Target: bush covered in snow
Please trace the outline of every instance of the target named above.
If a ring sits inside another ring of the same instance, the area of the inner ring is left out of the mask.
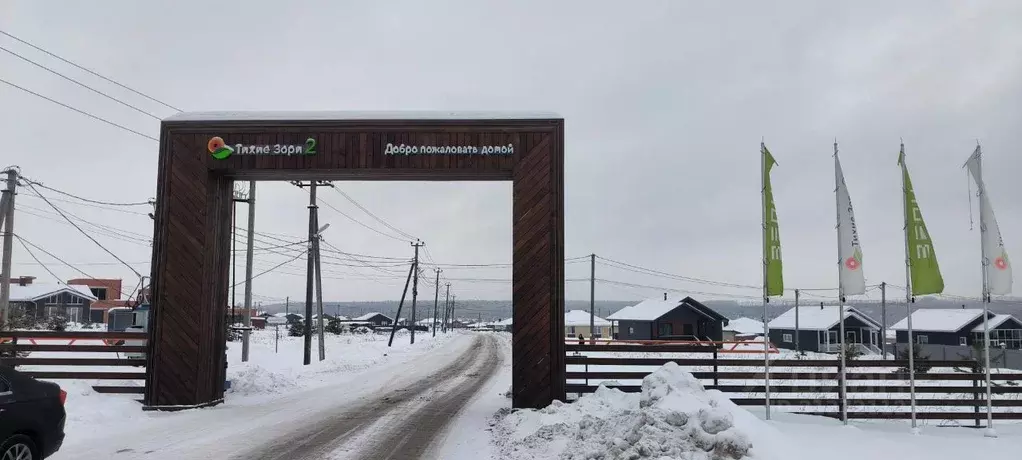
[[[510,413],[497,422],[494,430],[495,442],[503,458],[528,460],[553,459],[567,460],[668,459],[717,460],[751,458],[752,441],[747,433],[759,430],[762,423],[715,391],[706,391],[699,381],[675,363],[669,363],[643,380],[641,394],[628,394],[602,385],[594,394],[584,396],[572,404],[557,402],[541,410],[523,410]],[[740,416],[740,426],[736,426],[736,414]]]

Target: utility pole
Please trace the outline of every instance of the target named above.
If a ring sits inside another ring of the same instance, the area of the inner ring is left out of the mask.
[[[316,221],[317,231],[316,237],[313,241],[315,258],[315,283],[316,291],[317,313],[318,341],[319,361],[325,360],[325,348],[324,333],[325,335],[322,289],[321,262],[320,242],[322,238],[322,232],[326,226],[319,228],[318,219],[318,207],[313,209],[314,215],[314,220]]]
[[[315,219],[316,197],[317,186],[316,181],[311,181],[309,185],[310,199],[308,207],[309,211],[308,246],[307,260],[306,293],[304,327],[304,349],[303,364],[308,366],[311,362],[312,324],[313,307],[314,287],[315,255],[313,249],[313,241],[316,236],[316,232],[317,228]]]
[[[406,279],[406,283],[403,289],[401,299],[395,317],[394,323],[392,324],[390,336],[388,342],[388,347],[391,347],[397,328],[397,320],[400,319],[400,316],[405,298],[407,293],[408,287],[413,273],[417,268],[414,262],[410,267],[409,273]]]
[[[425,244],[418,241],[410,244],[415,248],[414,263],[414,276],[412,292],[412,306],[410,326],[411,331],[410,340],[411,345],[415,343],[416,313],[417,289],[419,274],[418,264],[419,252],[419,248]]]
[[[248,223],[246,257],[246,279],[244,296],[245,308],[243,316],[242,358],[243,362],[248,362],[251,326],[252,289],[253,267],[254,231],[255,219],[256,191],[256,181],[249,181],[249,188],[247,200],[248,204]]]
[[[445,305],[443,325],[443,332],[447,332],[449,325],[450,300],[450,282],[446,283]]]
[[[596,258],[595,254],[591,254],[591,265],[590,292],[591,296],[590,303],[590,338],[591,344],[595,344],[595,278],[595,264]]]
[[[452,326],[455,321],[457,321],[455,314],[456,299],[456,295],[453,295],[451,299],[451,314]]]
[[[886,315],[886,282],[881,282],[880,289],[881,287],[881,301],[882,315],[881,319],[882,324],[882,328],[880,336],[880,346],[882,353],[882,359],[887,360],[886,345],[886,334],[887,330]]]
[[[237,202],[248,202],[246,192],[241,188],[235,187],[233,191],[232,208],[232,266],[231,309],[231,327],[237,322],[236,315],[236,296],[237,276],[237,224]]]
[[[289,314],[289,296],[286,297],[285,312],[285,316],[286,318]]]
[[[308,186],[310,195],[309,210],[309,227],[307,257],[306,292],[304,327],[303,337],[304,341],[304,348],[303,365],[311,364],[312,334],[312,325],[314,290],[321,287],[321,277],[319,271],[319,258],[318,251],[320,234],[326,227],[318,228],[318,210],[316,194],[318,185],[332,186],[332,183],[313,180],[306,184],[296,180],[290,183],[300,188]],[[323,329],[322,322],[322,301],[321,292],[316,297],[318,304],[317,310],[319,314],[318,324],[320,331],[320,360],[325,359],[325,349],[322,336]]]
[[[432,335],[435,339],[437,326],[438,306],[439,282],[439,275],[442,271],[438,268],[435,268],[436,275],[435,290],[434,312],[433,316],[432,327]]]
[[[17,181],[19,176],[17,170],[10,167],[7,171],[7,186],[2,195],[2,203],[5,205],[1,207],[4,217],[0,217],[0,221],[3,225],[3,258],[0,267],[0,326],[4,327],[8,326],[9,314],[10,284],[11,280],[15,201]]]

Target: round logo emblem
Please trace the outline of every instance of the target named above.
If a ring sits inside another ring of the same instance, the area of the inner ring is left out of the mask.
[[[1004,270],[1007,269],[1008,265],[1007,261],[1002,257],[997,257],[994,262],[995,267],[1000,270]]]
[[[851,270],[857,270],[859,267],[859,262],[853,257],[849,257],[845,262],[846,267]]]
[[[212,138],[208,142],[207,147],[209,152],[215,159],[222,160],[228,158],[234,151],[234,149],[226,144],[222,138],[217,136]]]

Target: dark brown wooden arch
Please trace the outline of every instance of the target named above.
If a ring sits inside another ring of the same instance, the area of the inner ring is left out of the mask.
[[[183,113],[162,122],[152,272],[152,294],[144,401],[146,409],[171,410],[212,405],[223,401],[226,366],[224,314],[228,301],[232,190],[234,180],[335,180],[513,181],[513,407],[539,408],[564,395],[563,119],[552,114],[498,115],[489,114],[219,113]],[[212,138],[219,137],[235,152],[224,159],[215,159],[210,150]],[[298,155],[298,149],[307,150],[307,140],[313,138],[315,154]]]

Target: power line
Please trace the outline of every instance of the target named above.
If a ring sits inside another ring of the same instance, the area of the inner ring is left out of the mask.
[[[265,274],[269,273],[281,267],[282,266],[295,261],[296,260],[307,253],[308,251],[306,250],[291,259],[277,265],[269,269],[252,276],[249,280],[250,281]],[[231,287],[235,287],[237,286],[246,283],[243,281],[235,284]]]
[[[762,289],[762,286],[758,286],[715,281],[680,275],[673,274],[630,264],[602,257],[597,255],[596,258],[605,262],[609,266],[629,271],[659,276],[678,280],[724,287],[755,289]]]
[[[750,299],[759,299],[760,297],[756,296],[736,294],[730,294],[710,292],[705,292],[668,288],[659,286],[641,285],[643,284],[630,283],[606,279],[596,278],[597,283],[598,282],[606,283],[614,285],[639,288],[654,289],[661,291],[676,292],[680,293],[701,295]]]
[[[357,224],[381,235],[395,240],[403,242],[407,240],[383,232],[364,223],[358,220],[346,213],[340,210],[320,197],[318,197],[317,202],[322,204]],[[310,191],[304,190],[308,193]]]
[[[374,219],[398,234],[411,240],[417,240],[419,239],[396,228],[364,207],[346,193],[338,188],[334,187],[335,191],[340,194],[350,202]]]
[[[35,262],[39,265],[52,276],[57,280],[58,284],[65,284],[62,279],[58,276],[44,264],[38,258],[19,236],[17,237],[18,241]]]
[[[84,202],[52,197],[49,199],[52,201],[88,207],[102,210],[148,217],[148,213],[115,207],[105,206]],[[26,195],[25,197],[38,198],[32,195]]]
[[[74,107],[43,95],[0,78],[0,82],[48,101],[96,120],[148,139],[159,142],[159,139],[145,134],[85,111]]]
[[[102,96],[157,120],[161,120],[161,118],[146,111],[107,94],[54,70],[49,68],[4,47],[0,45],[0,50],[4,51],[22,60],[38,67]]]
[[[148,95],[111,79],[62,57],[2,30],[0,30],[0,34],[4,35],[26,45],[68,64],[104,80],[143,97],[157,103],[176,111],[181,112],[182,110],[168,104]]]
[[[64,214],[62,210],[47,200],[45,196],[38,192],[33,183],[28,182],[28,186],[39,196],[45,201],[66,220],[70,223],[84,235],[102,249],[120,262],[141,278],[142,274],[138,272],[135,268],[125,262],[119,257],[100,243]]]
[[[21,178],[27,182],[62,195],[70,197],[84,202],[98,205],[111,206],[131,207],[134,206],[149,206],[153,204],[153,201],[138,202],[111,202],[89,199],[45,185],[37,181],[21,176]]]
[[[81,274],[86,278],[91,279],[97,279],[97,278],[85,272],[78,268],[28,240],[16,234],[13,235],[25,244],[27,244],[56,260],[75,271]],[[120,289],[121,294],[126,298],[130,299],[131,295]]]

